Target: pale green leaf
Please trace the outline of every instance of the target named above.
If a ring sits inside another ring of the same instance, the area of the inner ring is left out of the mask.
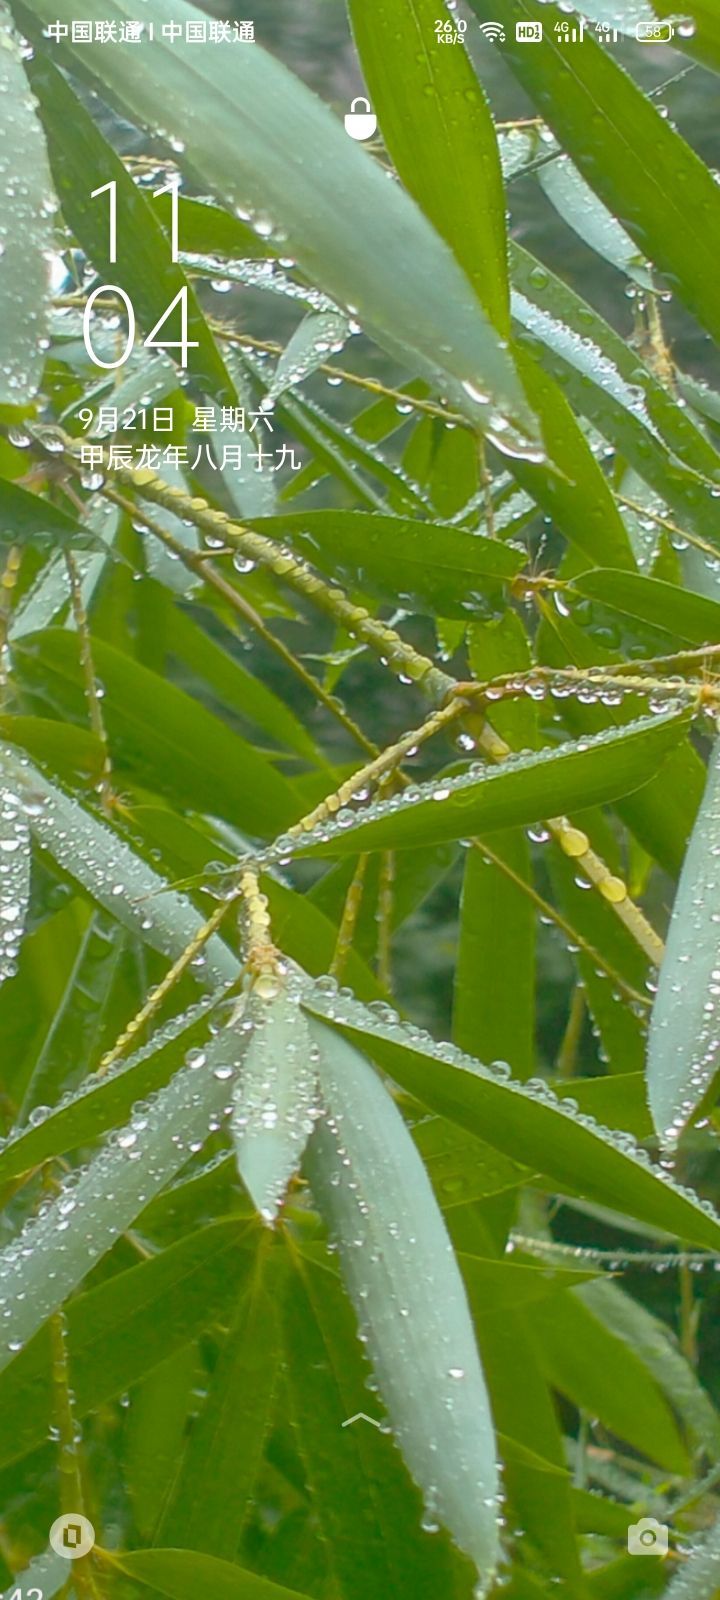
[[[327,1117],[318,1127],[308,1148],[307,1169],[313,1191],[340,1249],[343,1268],[393,1430],[413,1476],[424,1492],[428,1519],[446,1525],[458,1545],[476,1561],[483,1594],[490,1586],[498,1557],[497,1497],[498,1485],[493,1425],[463,1285],[427,1175],[398,1110],[371,1067],[358,1051],[313,1019],[310,1027],[319,1048],[318,1075]]]

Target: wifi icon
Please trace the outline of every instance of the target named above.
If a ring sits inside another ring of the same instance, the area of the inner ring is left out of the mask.
[[[502,24],[491,21],[480,25],[479,31],[489,40],[494,43],[501,42],[505,42],[505,34]]]

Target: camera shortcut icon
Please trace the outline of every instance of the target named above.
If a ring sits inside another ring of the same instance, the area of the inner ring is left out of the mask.
[[[68,1513],[56,1519],[49,1530],[49,1542],[55,1553],[68,1560],[74,1560],[88,1555],[95,1545],[95,1531],[91,1522],[80,1513]]]
[[[666,1558],[669,1550],[669,1528],[652,1517],[640,1518],[637,1523],[628,1526],[627,1539],[628,1553],[632,1555],[652,1555]]]

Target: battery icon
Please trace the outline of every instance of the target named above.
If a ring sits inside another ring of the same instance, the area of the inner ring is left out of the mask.
[[[671,42],[674,35],[674,27],[672,22],[666,21],[659,22],[640,22],[636,24],[635,35],[637,42],[647,44],[665,44]]]

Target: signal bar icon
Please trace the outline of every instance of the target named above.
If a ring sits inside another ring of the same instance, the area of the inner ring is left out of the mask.
[[[491,42],[495,43],[500,42],[505,42],[505,33],[502,23],[491,21],[480,25],[479,31]]]

